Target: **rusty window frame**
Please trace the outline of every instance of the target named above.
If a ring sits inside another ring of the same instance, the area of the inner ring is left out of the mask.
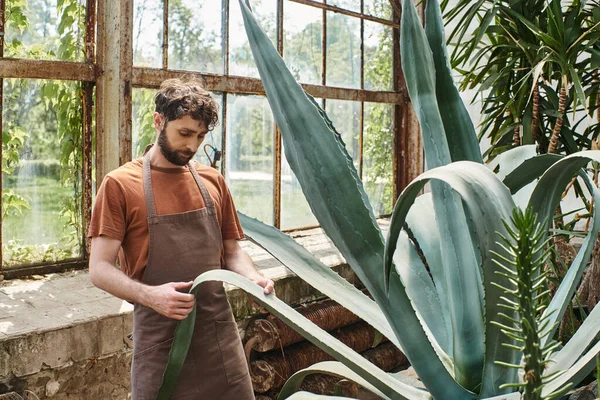
[[[82,138],[82,201],[81,205],[82,221],[81,255],[77,258],[69,259],[54,263],[37,263],[3,270],[3,261],[2,246],[0,246],[0,279],[62,271],[87,267],[89,255],[90,244],[86,237],[91,217],[92,195],[92,172],[93,152],[92,145],[93,93],[96,80],[96,62],[95,58],[96,42],[96,0],[86,0],[84,62],[75,62],[4,58],[5,15],[6,1],[0,0],[0,147],[2,143],[2,116],[3,88],[4,78],[80,81],[83,85],[82,107],[83,111]],[[2,193],[2,154],[0,150],[0,200]],[[2,219],[0,214],[0,245],[2,242]]]
[[[277,0],[277,47],[281,55],[284,51],[283,40],[284,31],[283,12],[285,2],[292,2],[320,9],[322,10],[322,58],[321,85],[301,84],[308,93],[317,98],[360,102],[359,135],[359,173],[362,178],[363,170],[363,139],[365,102],[382,103],[395,105],[392,120],[394,137],[400,135],[401,127],[399,110],[406,102],[403,92],[396,83],[399,78],[399,64],[394,55],[392,71],[393,87],[391,91],[378,91],[365,89],[364,74],[364,21],[376,22],[393,29],[394,50],[398,48],[395,40],[399,41],[398,24],[393,22],[398,15],[393,11],[392,20],[388,20],[372,16],[364,13],[364,0],[360,0],[360,13],[328,4],[326,0],[319,1],[311,0]],[[133,88],[157,88],[163,80],[188,75],[195,76],[205,82],[208,90],[222,93],[222,150],[221,170],[224,176],[228,173],[225,168],[227,134],[226,130],[227,112],[227,94],[244,94],[265,95],[260,79],[228,75],[229,69],[229,0],[222,0],[223,74],[216,74],[174,70],[168,69],[168,0],[163,0],[163,21],[162,68],[132,67],[131,82]],[[333,12],[360,19],[360,37],[361,43],[360,66],[360,88],[343,88],[327,86],[326,77],[327,62],[326,27],[328,12]],[[274,132],[273,212],[274,227],[281,228],[281,158],[282,148],[280,132],[275,123]],[[397,198],[400,191],[408,182],[399,173],[399,160],[402,153],[399,148],[405,141],[394,139],[395,149],[393,153],[394,177],[393,182],[394,192],[393,199]]]
[[[364,103],[369,102],[394,104],[394,109],[392,121],[394,135],[393,174],[394,200],[400,192],[422,169],[423,162],[418,123],[408,99],[404,94],[406,90],[400,67],[399,50],[399,28],[395,21],[399,20],[399,0],[391,0],[393,7],[392,22],[364,14],[364,0],[361,0],[361,9],[359,13],[314,0],[277,0],[277,45],[279,52],[283,53],[283,9],[285,1],[298,3],[322,9],[326,25],[326,12],[335,12],[359,18],[361,22],[361,80],[360,89],[341,88],[327,86],[325,81],[326,67],[322,70],[322,85],[302,84],[303,88],[312,95],[319,98],[360,102],[360,152],[359,171],[362,177],[363,164],[362,160]],[[0,111],[2,104],[3,78],[16,78],[70,80],[84,82],[83,106],[84,114],[82,149],[83,161],[82,221],[84,236],[87,232],[91,215],[92,193],[92,167],[94,150],[92,146],[92,109],[94,101],[93,91],[102,72],[104,61],[96,57],[96,31],[100,29],[103,17],[96,13],[104,8],[95,3],[103,3],[108,0],[86,0],[85,62],[44,61],[24,59],[8,59],[3,57],[4,21],[5,0],[0,0]],[[227,75],[229,66],[229,0],[223,0],[222,27],[224,75],[168,70],[168,26],[164,29],[163,68],[142,68],[133,66],[132,31],[132,18],[133,0],[122,0],[121,9],[129,29],[121,30],[122,56],[120,67],[120,96],[122,100],[119,111],[119,164],[131,160],[131,88],[157,88],[163,80],[188,74],[196,75],[205,81],[209,90],[223,93],[223,122],[227,117],[227,93],[265,95],[260,79]],[[376,22],[392,27],[393,35],[392,91],[376,91],[364,89],[364,21]],[[2,271],[2,255],[0,249],[0,279],[87,267],[89,251],[89,241],[84,237],[82,256],[78,259],[49,264],[35,264]],[[280,227],[281,203],[281,134],[275,126],[274,145],[275,158],[274,175],[274,219],[276,227]],[[168,0],[163,0],[165,24],[168,23]],[[223,123],[223,151],[227,140],[226,123]],[[0,244],[2,240],[2,222],[0,218]],[[1,139],[2,116],[0,112],[0,145]],[[0,170],[0,196],[3,185]],[[422,12],[425,0],[414,0],[420,2]],[[103,128],[98,120],[96,129]],[[102,177],[97,168],[96,177]],[[99,157],[98,149],[94,154]],[[321,51],[326,52],[326,45]],[[102,109],[100,102],[97,108]]]

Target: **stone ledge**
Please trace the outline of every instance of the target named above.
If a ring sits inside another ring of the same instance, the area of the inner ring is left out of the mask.
[[[128,385],[131,342],[127,336],[132,330],[132,305],[94,287],[89,280],[87,271],[77,271],[60,274],[52,274],[37,280],[13,280],[0,283],[0,392],[31,388],[41,399],[46,397],[60,398],[64,385],[70,387],[69,392],[73,394],[74,386],[85,367],[93,368],[99,362],[119,369],[103,373],[121,377],[112,383],[106,382],[94,389],[106,393],[113,390],[118,392],[123,385]],[[275,281],[277,296],[292,306],[320,299],[324,296],[297,277],[262,249],[246,240],[242,245],[262,273]],[[353,283],[356,279],[354,273],[320,228],[291,233],[293,237],[324,263]],[[248,301],[247,295],[242,290],[226,285],[226,289],[235,315],[242,329],[250,317],[259,313]],[[125,357],[128,362],[115,364],[111,359]],[[78,398],[103,398],[81,394],[74,394]],[[387,221],[379,221],[383,229],[387,228]],[[60,391],[55,391],[56,385],[61,387]]]

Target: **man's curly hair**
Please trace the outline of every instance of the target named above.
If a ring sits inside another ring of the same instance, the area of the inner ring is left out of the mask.
[[[163,81],[155,97],[155,111],[165,116],[165,123],[178,119],[184,116],[188,115],[193,119],[199,121],[203,121],[209,131],[213,130],[218,122],[218,105],[201,82],[190,77],[183,77],[182,79],[178,78],[170,79]]]

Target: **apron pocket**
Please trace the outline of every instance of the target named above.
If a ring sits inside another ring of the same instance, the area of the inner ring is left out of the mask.
[[[222,356],[227,382],[231,384],[248,375],[248,368],[238,332],[236,323],[232,321],[215,321],[216,325],[217,340]]]
[[[162,376],[166,367],[168,360],[173,338],[158,343],[138,352],[133,355],[133,371],[132,382],[136,387],[137,398],[146,400],[155,398],[162,381]],[[186,396],[198,393],[198,386],[195,378],[196,374],[196,370],[194,362],[190,352],[187,357],[179,376],[171,398],[176,399]]]

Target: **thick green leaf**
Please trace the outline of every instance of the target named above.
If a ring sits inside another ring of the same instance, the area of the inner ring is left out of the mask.
[[[427,392],[402,383],[392,377],[366,360],[359,354],[354,351],[304,317],[284,302],[273,295],[265,295],[262,288],[244,277],[228,270],[213,270],[202,274],[195,279],[192,289],[203,282],[212,281],[222,281],[238,287],[245,291],[270,312],[299,333],[316,346],[344,364],[378,390],[391,399],[403,399],[418,400],[431,398]],[[174,342],[179,342],[181,338],[176,336]]]
[[[431,193],[426,193],[417,197],[406,218],[406,222],[426,260],[428,269],[431,274],[437,296],[440,302],[440,308],[447,337],[445,341],[438,338],[438,342],[445,353],[452,357],[452,324],[450,319],[449,300],[445,282],[446,282],[445,273],[442,260],[440,232],[436,229],[430,229],[437,226]],[[409,292],[409,297],[413,297],[411,291],[417,292],[421,289],[406,287]],[[395,259],[395,264],[399,267],[404,267],[404,264]],[[394,259],[398,256],[398,251],[395,252]],[[443,344],[447,342],[447,347]]]
[[[435,211],[439,229],[443,234],[442,239],[443,268],[450,272],[445,274],[447,291],[449,298],[453,335],[453,352],[454,356],[456,379],[468,389],[474,389],[482,370],[483,344],[480,340],[483,336],[483,322],[481,316],[482,299],[477,282],[478,266],[473,244],[471,243],[469,229],[459,197],[444,185],[433,181],[432,186]],[[445,132],[436,97],[436,76],[433,57],[425,32],[417,16],[413,2],[407,1],[402,3],[401,38],[400,49],[403,69],[410,98],[420,123],[427,166],[431,168],[451,163],[451,159]],[[392,264],[388,264],[384,278],[388,278]],[[475,289],[463,291],[459,288],[464,286]],[[481,335],[476,340],[478,330]]]
[[[493,171],[495,171],[497,177],[502,180],[517,168],[525,161],[536,157],[537,150],[535,145],[522,145],[504,152],[500,154],[491,162],[487,164],[488,168]],[[524,209],[527,205],[535,184],[533,182],[528,185],[512,195],[516,205]]]
[[[559,376],[554,380],[542,388],[542,396],[546,396],[566,384],[570,383],[574,386],[578,384],[589,375],[596,365],[596,358],[599,353],[600,355],[600,342],[597,342],[588,352],[563,374]]]
[[[450,163],[451,159],[447,140],[441,115],[439,111],[436,93],[436,81],[435,62],[424,30],[418,17],[413,2],[407,1],[402,3],[401,36],[400,46],[402,66],[410,98],[420,123],[427,166],[433,168]]]
[[[582,356],[587,348],[595,341],[600,331],[600,307],[595,307],[575,333],[563,348],[551,356],[553,362],[549,364],[547,374],[562,370],[567,370]]]
[[[402,231],[400,235],[397,244],[397,249],[394,255],[394,262],[396,266],[396,270],[400,277],[403,285],[406,289],[408,296],[422,324],[427,331],[430,340],[435,340],[446,355],[451,351],[452,339],[448,332],[444,323],[443,308],[435,286],[425,266],[421,260],[414,246],[411,242],[406,232]]]
[[[352,312],[372,326],[396,345],[401,347],[388,322],[377,304],[330,268],[322,263],[311,253],[287,235],[277,229],[238,212],[239,217],[245,234],[250,240],[267,251],[275,258],[306,282]]]
[[[331,131],[317,109],[295,80],[266,34],[262,31],[246,3],[239,0],[246,30],[254,58],[272,111],[282,135],[286,157],[300,184],[313,212],[321,226],[370,292],[377,299],[384,300],[384,285],[381,269],[384,245],[383,238],[356,170],[338,135]]]
[[[481,250],[485,295],[485,312],[488,317],[485,321],[485,365],[481,368],[484,372],[481,391],[481,396],[491,396],[503,393],[498,388],[499,384],[516,380],[516,370],[496,365],[493,361],[517,362],[520,356],[517,352],[500,345],[505,339],[499,328],[490,323],[499,311],[498,301],[503,292],[491,283],[504,283],[494,272],[496,267],[491,258],[490,249],[504,255],[504,250],[498,245],[496,232],[506,233],[501,219],[508,220],[514,204],[506,187],[484,165],[468,162],[458,162],[426,172],[410,184],[401,195],[395,207],[390,227],[386,250],[386,268],[391,268],[391,258],[395,250],[395,244],[402,228],[408,211],[420,190],[430,179],[443,181],[451,186],[461,197],[473,221]],[[409,354],[415,346],[403,342],[402,336],[400,340],[411,363],[413,362]],[[457,284],[462,291],[478,291],[478,288],[467,287],[464,281]],[[429,384],[422,378],[420,368],[432,368],[413,364],[417,373],[428,388]],[[475,312],[482,314],[478,308]],[[479,333],[483,338],[483,331]],[[454,354],[458,351],[454,347]],[[454,330],[453,335],[458,335]],[[480,354],[482,361],[484,356]],[[463,332],[467,331],[462,327]]]
[[[196,304],[190,313],[187,318],[179,322],[176,327],[174,335],[174,339],[170,350],[168,362],[164,371],[160,388],[157,395],[156,400],[168,400],[177,382],[180,373],[187,355],[192,338],[196,319]],[[190,289],[190,293],[196,295],[197,287],[195,286]]]
[[[346,397],[334,396],[320,395],[309,392],[301,391],[302,392],[297,392],[290,396],[288,399],[295,400],[319,400],[340,399],[353,399]]]
[[[436,81],[436,96],[447,140],[452,161],[460,161],[465,160],[483,163],[478,141],[473,123],[454,83],[445,42],[443,21],[439,4],[437,0],[431,0],[426,2],[425,21],[425,30],[434,61]],[[488,24],[492,17],[486,19]],[[490,16],[496,13],[492,12]]]
[[[545,221],[549,225],[564,190],[575,175],[586,165],[591,161],[600,161],[600,151],[584,151],[570,155],[557,162],[544,173],[532,194],[529,205],[538,216],[538,221]],[[550,326],[556,325],[556,322],[561,320],[566,310],[580,280],[584,269],[588,262],[600,228],[600,207],[594,206],[593,211],[593,221],[590,225],[590,230],[579,251],[568,270],[552,300],[543,315],[548,317]],[[586,185],[593,196],[595,205],[600,204],[600,192],[587,176],[583,175]],[[556,327],[548,331],[547,335],[541,338],[541,343],[544,347],[553,335]]]
[[[278,400],[282,400],[287,399],[300,388],[300,386],[306,377],[315,374],[323,374],[335,376],[353,381],[377,395],[385,399],[390,399],[382,393],[360,376],[340,362],[327,361],[317,363],[307,368],[301,370],[292,375],[286,382],[279,393]]]
[[[503,179],[503,183],[510,189],[511,193],[515,194],[522,188],[536,179],[540,177],[553,165],[559,160],[563,158],[563,155],[551,154],[544,154],[526,160],[519,166],[517,167]]]

